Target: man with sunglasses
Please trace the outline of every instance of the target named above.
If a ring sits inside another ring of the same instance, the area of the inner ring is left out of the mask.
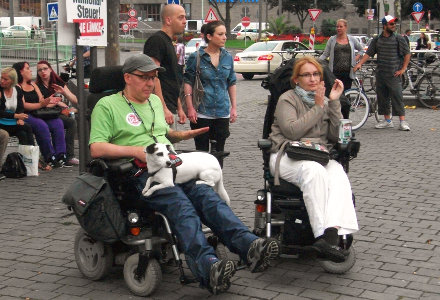
[[[392,128],[394,125],[391,119],[391,113],[390,109],[392,106],[392,115],[399,116],[400,122],[399,130],[406,131],[410,131],[410,127],[405,120],[405,113],[401,80],[401,77],[406,70],[409,63],[411,54],[408,45],[405,40],[401,35],[395,34],[397,18],[387,14],[382,20],[383,32],[379,36],[373,39],[366,53],[353,70],[356,71],[371,57],[377,54],[376,90],[378,99],[378,110],[379,114],[384,115],[384,120],[374,126],[378,129]]]
[[[188,265],[202,286],[216,294],[226,291],[230,285],[230,280],[236,270],[236,264],[231,260],[218,260],[214,250],[208,243],[202,230],[201,219],[231,251],[240,255],[243,260],[249,264],[251,272],[261,272],[269,266],[268,260],[278,256],[279,246],[275,240],[258,238],[241,222],[231,209],[214,191],[211,186],[204,184],[195,184],[195,181],[161,189],[155,192],[149,197],[143,197],[141,193],[148,178],[148,173],[144,172],[138,176],[127,178],[142,199],[146,201],[149,209],[160,212],[169,219],[173,232],[177,236],[180,246],[187,258]],[[122,69],[126,86],[123,91],[103,98],[96,104],[91,117],[90,150],[92,158],[114,159],[132,157],[144,162],[146,161],[145,147],[154,143],[168,144],[192,138],[208,131],[208,127],[193,130],[177,131],[170,129],[166,122],[162,104],[158,96],[152,94],[156,76],[165,69],[159,66],[147,55],[139,54],[129,57],[125,62]]]

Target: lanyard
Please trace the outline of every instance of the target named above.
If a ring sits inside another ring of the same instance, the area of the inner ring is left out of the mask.
[[[148,131],[146,127],[145,126],[145,124],[140,116],[137,112],[132,104],[126,97],[124,94],[124,91],[122,91],[122,96],[125,100],[127,104],[128,104],[130,108],[135,115],[144,126],[147,132],[148,134]],[[151,127],[151,136],[155,142],[156,143],[158,143],[157,139],[154,135],[155,117],[155,112],[149,99],[148,98],[148,102],[152,112],[153,112],[153,121]]]

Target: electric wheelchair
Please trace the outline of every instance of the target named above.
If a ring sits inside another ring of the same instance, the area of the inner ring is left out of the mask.
[[[271,142],[268,138],[271,131],[275,110],[279,96],[287,90],[292,88],[290,82],[295,58],[282,66],[262,81],[262,86],[270,91],[264,122],[262,139],[258,140],[258,145],[263,155],[263,168],[264,188],[258,191],[255,206],[254,233],[262,237],[272,237],[279,240],[281,247],[281,257],[296,257],[310,253],[313,249],[312,245],[315,241],[301,191],[297,186],[280,178],[280,185],[274,185],[274,177],[270,174],[269,163]],[[346,252],[347,256],[344,262],[338,263],[327,260],[318,260],[319,264],[328,272],[339,274],[346,273],[355,263],[356,257],[354,248],[352,244],[353,239],[352,235],[340,236],[340,247]],[[353,137],[348,144],[337,144],[331,151],[331,158],[336,160],[343,166],[345,171],[348,172],[350,160],[356,157],[361,144]],[[331,90],[335,77],[324,64],[324,79],[327,91]]]
[[[88,165],[87,172],[95,176],[102,177],[110,186],[119,204],[127,226],[127,232],[120,240],[113,243],[104,243],[93,238],[81,227],[75,235],[74,250],[75,260],[79,270],[85,277],[91,280],[100,280],[106,276],[114,265],[123,265],[124,280],[131,291],[138,296],[149,296],[158,288],[162,280],[161,265],[176,264],[179,270],[180,276],[179,280],[182,284],[195,283],[195,279],[185,275],[176,237],[171,230],[169,222],[165,215],[148,209],[144,201],[140,198],[134,182],[133,176],[145,172],[146,168],[138,163],[124,159],[113,160],[93,159]],[[113,66],[111,67],[101,67],[93,70],[90,83],[90,94],[87,98],[88,107],[87,114],[88,122],[94,106],[100,98],[117,92],[123,89],[125,84],[121,66]],[[220,259],[225,258],[226,253],[224,245],[220,244],[215,236],[208,236],[208,242],[216,249],[217,255]],[[224,157],[229,153],[213,153],[217,156]],[[210,229],[206,228],[204,232],[209,235]]]

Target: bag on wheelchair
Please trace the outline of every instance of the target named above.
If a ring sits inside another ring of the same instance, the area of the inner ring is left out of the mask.
[[[82,228],[93,238],[99,241],[110,243],[120,240],[126,233],[127,229],[126,218],[123,216],[121,208],[108,182],[102,177],[95,176],[89,173],[84,173],[76,178],[64,195],[62,201],[70,208],[72,208]]]

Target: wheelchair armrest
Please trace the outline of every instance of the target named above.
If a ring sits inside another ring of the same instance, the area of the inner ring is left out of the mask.
[[[117,173],[121,175],[125,174],[133,168],[133,163],[126,159],[120,159],[108,160],[100,158],[96,158],[89,162],[88,166],[89,172],[96,176],[103,176],[107,172]]]
[[[260,149],[261,150],[267,150],[271,148],[272,146],[272,141],[268,139],[259,139],[258,142],[258,146]]]

